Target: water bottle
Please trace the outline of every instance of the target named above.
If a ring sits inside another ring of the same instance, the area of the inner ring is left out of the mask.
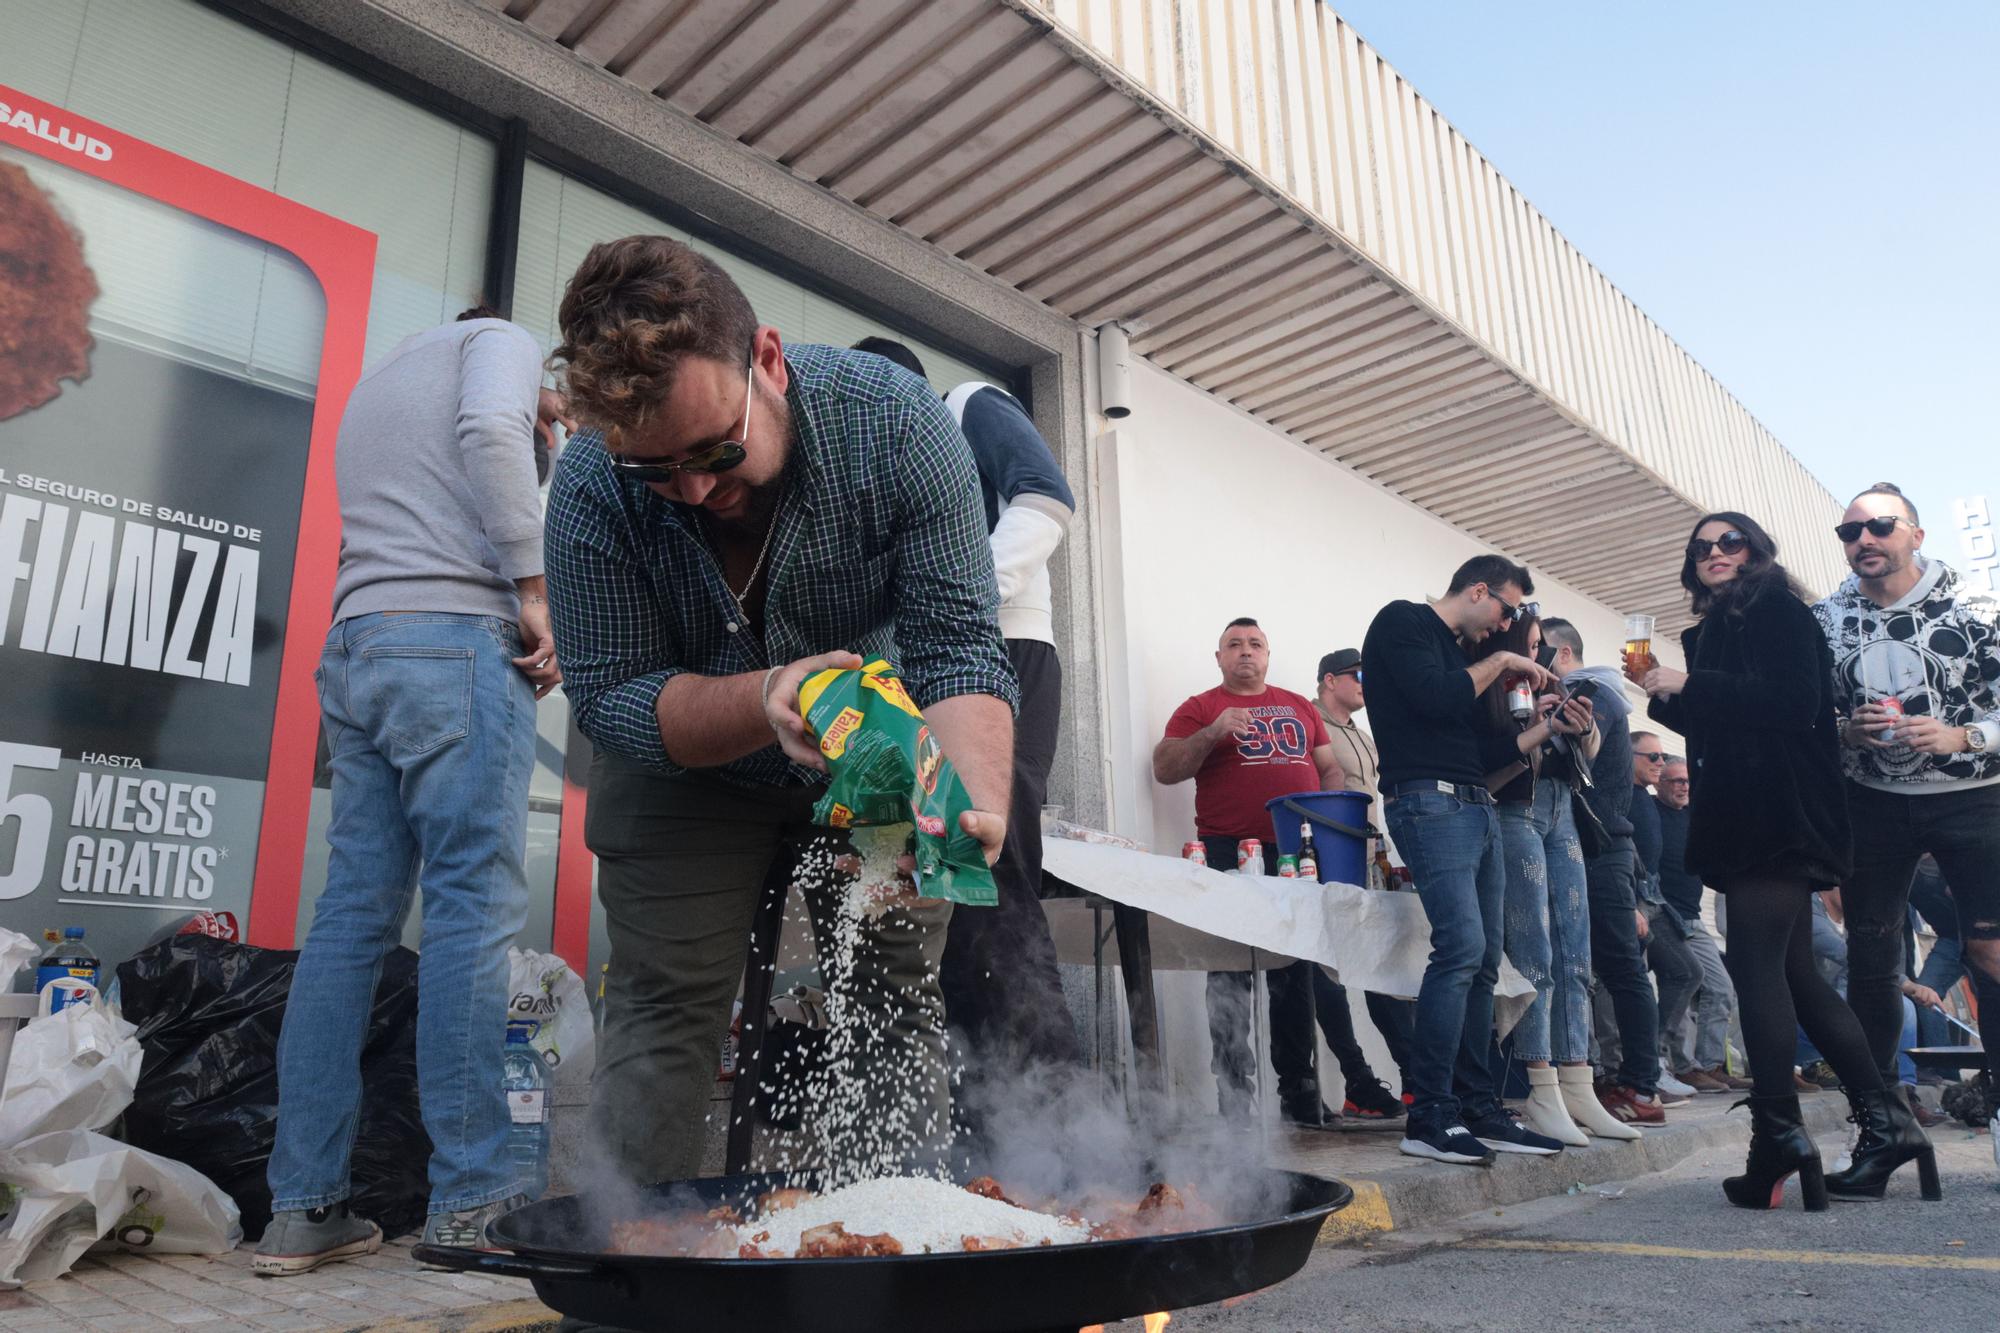
[[[509,1023],[503,1062],[503,1083],[510,1116],[507,1157],[524,1189],[537,1199],[546,1191],[548,1150],[548,1071],[542,1055],[531,1043],[535,1023]]]
[[[84,941],[85,929],[71,925],[58,936],[55,931],[46,931],[44,937],[51,945],[51,952],[39,963],[35,988],[39,994],[53,982],[72,979],[83,982],[94,988],[100,988],[101,963],[94,951]],[[54,1012],[75,1003],[87,1003],[89,992],[59,989],[51,996],[50,1011]]]

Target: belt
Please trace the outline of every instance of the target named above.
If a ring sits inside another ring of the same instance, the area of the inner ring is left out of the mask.
[[[1490,791],[1482,785],[1453,784],[1442,780],[1411,780],[1394,783],[1385,789],[1385,794],[1391,798],[1422,793],[1443,793],[1471,803],[1490,805],[1496,804],[1494,797]]]

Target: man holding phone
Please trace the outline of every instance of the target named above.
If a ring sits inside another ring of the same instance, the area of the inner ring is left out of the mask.
[[[1614,667],[1584,665],[1582,637],[1570,621],[1553,617],[1542,620],[1544,644],[1556,650],[1550,668],[1565,685],[1594,686],[1591,698],[1601,740],[1590,766],[1592,785],[1586,797],[1590,809],[1611,839],[1610,845],[1586,861],[1593,969],[1612,1003],[1622,1057],[1616,1070],[1606,1069],[1597,1096],[1611,1114],[1628,1123],[1662,1124],[1665,1110],[1657,1104],[1659,1011],[1640,938],[1644,917],[1638,905],[1638,859],[1629,815],[1633,791],[1633,746],[1628,724],[1631,710]]]

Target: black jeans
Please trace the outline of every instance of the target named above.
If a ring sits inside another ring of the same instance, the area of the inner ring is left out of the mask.
[[[1303,961],[1264,972],[1269,1004],[1270,1054],[1280,1097],[1317,1091],[1315,1018],[1312,975],[1318,970],[1316,965]],[[1247,1093],[1254,1085],[1257,1073],[1251,1038],[1252,997],[1250,972],[1209,972],[1206,989],[1212,1068],[1224,1097]],[[1218,868],[1235,865],[1237,839],[1203,838],[1210,865]],[[1265,871],[1275,875],[1277,853],[1274,841],[1264,840]]]
[[[1657,1027],[1662,1034],[1676,1029],[1700,985],[1702,976],[1700,966],[1689,948],[1687,933],[1672,909],[1663,904],[1649,903],[1645,907],[1649,928],[1645,946],[1648,963],[1658,982]],[[1660,1050],[1664,1068],[1680,1063],[1680,1053],[1668,1051],[1663,1040]]]
[[[1020,685],[1020,706],[1015,728],[1014,775],[1006,843],[993,871],[999,895],[996,906],[954,912],[945,945],[940,978],[955,1046],[964,1050],[960,1068],[962,1109],[978,1118],[983,1079],[990,1074],[1013,1082],[1028,1065],[1081,1069],[1085,1051],[1062,993],[1055,948],[1041,900],[1043,850],[1040,815],[1056,746],[1062,696],[1061,665],[1053,645],[1029,640],[1007,641]]]
[[[1622,1052],[1619,1068],[1605,1070],[1606,1076],[1650,1098],[1656,1090],[1659,1065],[1659,1008],[1637,933],[1635,892],[1637,855],[1630,839],[1615,839],[1609,851],[1586,862],[1593,969],[1611,1000]]]
[[[1312,977],[1314,1009],[1319,1027],[1349,1086],[1374,1079],[1375,1075],[1356,1036],[1346,987],[1328,975],[1324,968],[1315,966]],[[1414,1002],[1368,991],[1364,996],[1369,1017],[1382,1036],[1401,1081],[1414,1025]]]
[[[2000,786],[1925,794],[1891,793],[1849,782],[1847,792],[1854,843],[1854,868],[1842,892],[1849,946],[1849,1004],[1860,1021],[1873,1056],[1887,1081],[1894,1082],[1897,1047],[1903,1027],[1900,986],[1904,960],[1903,941],[1911,883],[1920,854],[1930,851],[1954,899],[1967,970],[2000,982],[2000,965],[1981,966],[1976,954],[2000,938]],[[1987,1050],[2000,1049],[2000,1006],[1980,1005],[1980,1031]]]

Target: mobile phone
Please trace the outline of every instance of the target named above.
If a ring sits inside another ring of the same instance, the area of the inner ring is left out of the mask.
[[[1582,678],[1571,684],[1565,684],[1565,693],[1570,698],[1578,698],[1586,700],[1593,700],[1598,688],[1598,682],[1590,678]]]

